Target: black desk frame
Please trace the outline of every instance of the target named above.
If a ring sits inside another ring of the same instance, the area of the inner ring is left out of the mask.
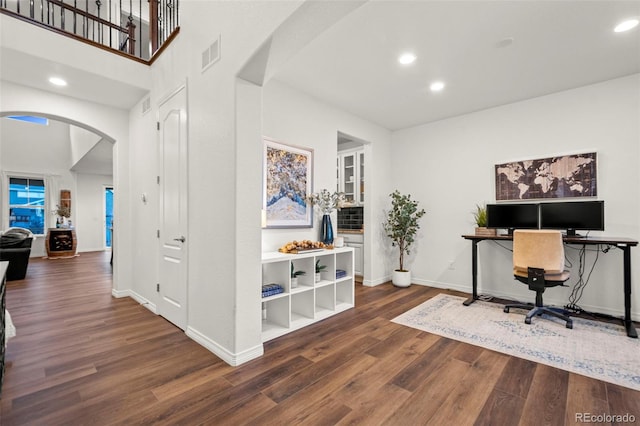
[[[588,245],[607,245],[614,246],[623,251],[623,272],[624,276],[623,281],[625,312],[623,321],[628,337],[635,338],[639,338],[631,317],[631,257],[630,253],[631,247],[638,246],[638,241],[625,238],[593,237],[564,236],[563,240],[565,244]],[[461,237],[472,241],[472,294],[470,298],[463,302],[466,307],[478,299],[477,288],[477,280],[478,262],[477,247],[478,243],[485,240],[502,241],[511,241],[513,238],[509,235],[484,236],[478,235],[464,235]]]

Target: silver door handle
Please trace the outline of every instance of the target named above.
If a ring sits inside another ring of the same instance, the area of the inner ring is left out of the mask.
[[[179,237],[181,238],[176,238],[172,239],[175,241],[179,241],[183,243],[187,240],[186,239],[184,236]]]

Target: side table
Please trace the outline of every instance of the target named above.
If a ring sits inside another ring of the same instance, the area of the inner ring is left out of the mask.
[[[76,250],[77,242],[75,230],[70,228],[49,228],[47,231],[45,245],[48,258],[55,258],[74,257],[76,254]]]

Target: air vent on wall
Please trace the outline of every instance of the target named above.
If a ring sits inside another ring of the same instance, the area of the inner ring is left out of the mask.
[[[202,56],[202,72],[206,71],[209,68],[216,62],[220,59],[220,36],[215,40],[208,48],[203,51]]]
[[[142,113],[143,115],[147,113],[151,108],[151,104],[150,97],[148,97],[144,99],[142,103]]]

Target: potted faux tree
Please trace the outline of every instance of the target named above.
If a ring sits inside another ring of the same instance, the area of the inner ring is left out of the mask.
[[[392,207],[387,216],[387,220],[383,223],[383,227],[387,235],[392,241],[392,246],[397,246],[399,250],[399,268],[393,271],[392,282],[395,286],[402,287],[408,287],[411,283],[411,275],[409,270],[405,269],[404,265],[405,255],[410,254],[410,249],[415,240],[415,236],[419,228],[419,220],[425,213],[425,209],[418,209],[418,201],[412,200],[410,195],[402,195],[397,189],[390,195],[392,203]]]
[[[496,229],[487,229],[488,218],[486,205],[481,205],[476,204],[476,210],[472,212],[476,226],[475,231],[475,235],[482,236],[489,236],[496,235]]]

